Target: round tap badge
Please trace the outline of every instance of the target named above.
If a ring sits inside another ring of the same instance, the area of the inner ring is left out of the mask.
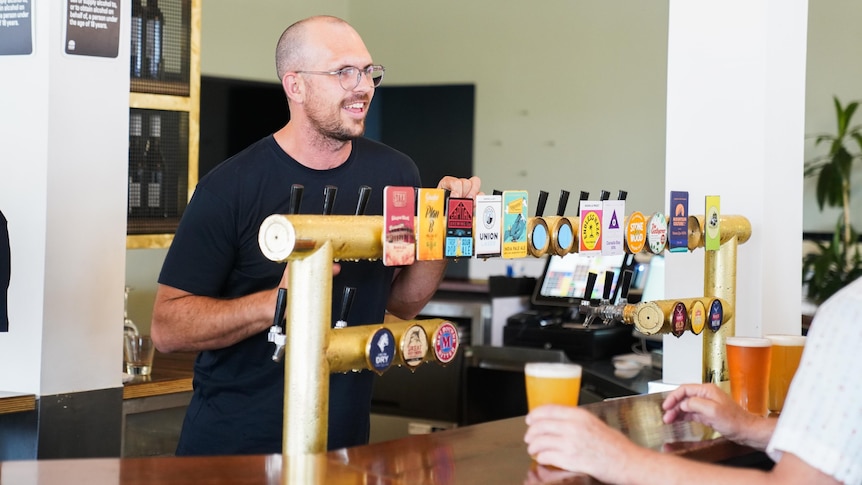
[[[413,325],[407,329],[401,338],[399,346],[401,350],[402,357],[404,361],[408,366],[413,367],[417,366],[422,363],[429,348],[427,336],[423,328],[419,325]]]
[[[598,244],[601,237],[602,228],[601,227],[601,221],[597,213],[591,210],[584,215],[581,232],[581,239],[585,248],[589,250],[594,250]]]
[[[369,368],[380,374],[387,370],[393,363],[395,354],[394,336],[391,331],[386,328],[378,328],[371,336],[368,340],[366,347],[366,354]]]
[[[710,329],[714,332],[718,331],[722,325],[723,315],[723,307],[721,301],[715,298],[710,305],[708,323]]]
[[[685,305],[681,302],[677,302],[674,306],[672,313],[671,324],[671,332],[674,336],[679,337],[684,333],[687,322],[688,316]]]
[[[435,355],[439,362],[443,364],[451,362],[454,358],[457,352],[459,341],[458,333],[456,328],[452,323],[447,321],[440,325],[434,333],[433,339]]]
[[[625,244],[629,253],[634,254],[640,253],[644,248],[646,241],[646,220],[644,215],[637,211],[630,214],[626,222],[625,231]]]
[[[647,226],[647,245],[649,253],[658,254],[664,251],[667,241],[667,236],[668,228],[666,216],[663,213],[657,212],[650,217]]]
[[[699,300],[695,300],[691,307],[689,318],[691,325],[692,332],[696,335],[699,335],[704,329],[706,322],[706,310],[703,302]]]

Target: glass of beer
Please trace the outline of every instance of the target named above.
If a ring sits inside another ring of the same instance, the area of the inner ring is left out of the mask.
[[[766,338],[742,337],[727,337],[726,342],[727,359],[730,378],[731,395],[738,404],[751,413],[763,416],[767,415],[768,388],[771,347],[771,341]]]
[[[548,404],[554,404],[572,406],[577,406],[581,384],[582,369],[580,365],[571,363],[530,362],[525,365],[525,373],[528,410],[531,411],[540,406]]]
[[[800,362],[806,340],[806,336],[786,335],[766,335],[772,344],[770,370],[768,408],[771,413],[781,413],[787,392]]]

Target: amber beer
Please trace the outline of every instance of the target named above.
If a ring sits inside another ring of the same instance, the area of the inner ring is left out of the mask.
[[[754,414],[764,416],[768,415],[768,389],[771,348],[771,340],[764,338],[742,337],[727,337],[726,342],[727,357],[731,392],[733,399],[745,409]]]
[[[781,412],[790,384],[800,363],[806,339],[806,336],[784,335],[769,335],[765,336],[770,340],[772,345],[769,384],[768,410],[776,414]]]
[[[577,406],[581,384],[582,369],[580,365],[568,363],[555,363],[535,362],[525,364],[525,373],[528,408],[531,411],[537,407],[548,404],[555,404],[573,406]]]

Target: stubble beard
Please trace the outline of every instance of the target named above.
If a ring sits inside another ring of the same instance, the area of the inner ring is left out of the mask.
[[[321,141],[327,141],[336,142],[340,144],[351,141],[360,137],[364,134],[365,126],[365,118],[358,120],[349,120],[346,124],[341,117],[341,104],[334,105],[334,108],[330,109],[320,103],[312,103],[307,108],[307,116],[315,132],[319,134]]]

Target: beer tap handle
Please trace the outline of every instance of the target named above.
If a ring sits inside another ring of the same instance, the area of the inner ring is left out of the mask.
[[[627,195],[627,191],[623,190],[620,190],[618,194],[618,199],[616,200],[622,200],[622,201],[626,200]]]
[[[560,193],[560,198],[558,204],[556,215],[562,217],[564,216],[568,200],[570,194],[568,190],[562,189]]]
[[[548,192],[541,190],[539,193],[536,209],[535,216],[538,217],[542,217],[544,211],[548,196]]]
[[[492,191],[492,195],[498,195],[502,196],[502,191],[495,189]]]
[[[347,318],[354,298],[356,287],[345,287],[343,292],[342,303],[338,321],[335,324],[335,328],[345,328],[347,325]]]
[[[602,299],[606,302],[610,300],[613,287],[614,271],[605,271],[604,286],[603,288]]]
[[[580,191],[578,209],[578,214],[580,214],[581,205],[580,202],[585,201],[589,199],[589,192],[584,191]]]
[[[619,303],[623,304],[627,303],[627,298],[630,288],[631,282],[633,275],[633,271],[629,269],[625,269],[623,273],[622,278],[622,284],[617,286],[620,288],[620,298]]]
[[[324,198],[323,215],[331,215],[334,205],[336,195],[337,191],[337,187],[330,185],[326,185],[324,189]]]
[[[364,215],[367,205],[368,201],[370,197],[371,187],[363,184],[360,188],[359,193],[358,202],[356,210],[355,215]]]
[[[610,192],[605,190],[602,190],[600,194],[600,200],[603,201],[609,200],[610,194]]]
[[[268,334],[268,341],[274,343],[276,347],[272,357],[273,362],[279,362],[283,357],[286,340],[286,336],[284,332],[284,327],[287,302],[287,290],[284,288],[279,288],[277,294],[277,299],[275,312],[273,322]]]
[[[597,277],[597,273],[591,272],[588,275],[583,297],[580,303],[579,312],[587,317],[584,322],[584,326],[587,327],[591,324],[594,317],[592,314],[591,300],[591,296],[594,289]]]
[[[300,184],[293,184],[291,187],[288,214],[298,214],[300,209],[302,197],[303,196],[304,186]]]

